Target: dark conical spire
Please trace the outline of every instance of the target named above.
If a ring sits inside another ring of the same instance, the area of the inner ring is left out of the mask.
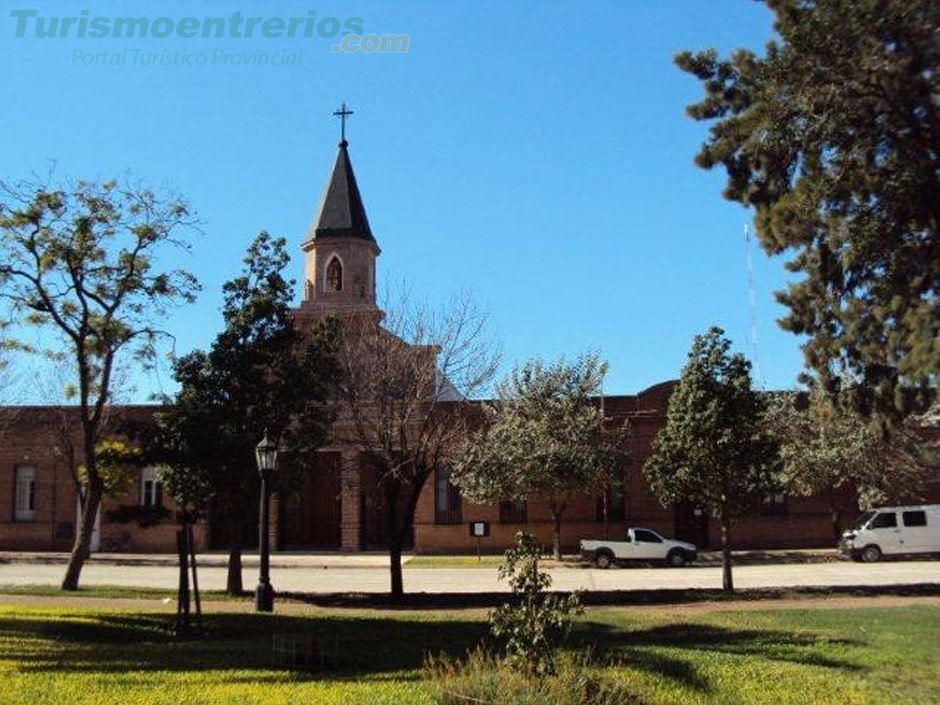
[[[307,233],[308,240],[332,237],[353,237],[374,241],[349,157],[347,149],[348,143],[344,138],[339,144],[339,151],[326,188],[321,198],[315,219]]]

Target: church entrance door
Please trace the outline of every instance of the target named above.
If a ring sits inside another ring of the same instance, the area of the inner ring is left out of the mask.
[[[314,467],[308,470],[299,491],[283,499],[281,505],[281,535],[279,543],[282,550],[336,550],[340,549],[341,533],[341,456],[339,452],[319,452]]]
[[[364,550],[383,550],[389,548],[389,539],[387,515],[388,509],[386,505],[383,489],[376,471],[366,463],[362,467],[360,504],[361,512],[361,544]],[[413,526],[404,542],[403,550],[410,550],[414,547]],[[400,517],[404,512],[405,497],[400,496],[397,509]]]

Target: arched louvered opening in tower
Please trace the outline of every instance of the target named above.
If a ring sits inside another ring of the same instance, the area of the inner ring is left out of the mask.
[[[339,257],[334,255],[328,263],[326,270],[326,290],[329,292],[340,292],[343,288],[343,267]]]

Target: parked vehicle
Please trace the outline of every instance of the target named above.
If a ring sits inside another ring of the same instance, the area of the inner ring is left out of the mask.
[[[596,567],[604,569],[620,564],[635,561],[663,561],[668,566],[679,567],[697,559],[697,547],[689,543],[668,539],[649,529],[641,528],[628,528],[624,540],[580,540],[580,551],[583,558],[593,563]]]
[[[840,552],[856,560],[867,562],[877,562],[885,555],[896,555],[940,553],[940,504],[912,506],[876,508],[861,515],[852,527],[844,532],[838,544]]]

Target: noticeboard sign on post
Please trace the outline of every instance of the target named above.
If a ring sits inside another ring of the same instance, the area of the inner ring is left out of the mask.
[[[490,527],[489,522],[481,521],[474,522],[470,522],[469,527],[470,537],[481,538],[488,537],[490,533]]]

